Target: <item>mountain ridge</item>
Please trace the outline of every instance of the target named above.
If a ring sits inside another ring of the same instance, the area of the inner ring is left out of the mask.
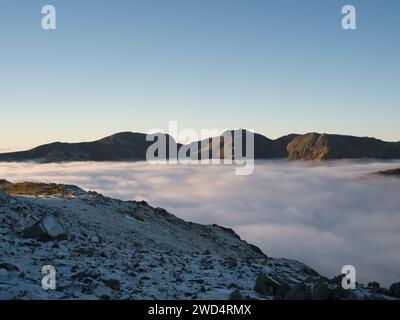
[[[387,142],[371,137],[360,137],[345,135],[318,133],[314,132],[295,137],[287,146],[289,160],[317,160],[340,159],[372,158],[383,159],[400,158],[400,142]]]
[[[341,159],[371,158],[390,159],[400,159],[400,142],[388,142],[371,137],[360,137],[354,136],[311,132],[304,134],[290,134],[273,140],[254,132],[254,159],[272,159],[287,158],[291,160],[318,160]],[[155,142],[146,140],[146,134],[137,132],[121,132],[94,141],[73,143],[57,142],[42,145],[29,150],[16,152],[0,153],[0,161],[7,162],[31,161],[52,162],[87,161],[141,161],[146,160],[146,149]],[[189,156],[195,158],[200,158],[203,154],[224,157],[224,142],[227,136],[231,135],[236,131],[246,132],[244,129],[226,131],[219,136],[193,142],[185,145],[176,142],[172,136],[164,133],[159,133],[154,136],[164,136],[167,143],[167,159],[170,145],[178,150],[182,148],[188,149],[196,144],[198,145],[198,153]],[[229,144],[230,149],[235,147]],[[243,144],[245,147],[245,139]]]

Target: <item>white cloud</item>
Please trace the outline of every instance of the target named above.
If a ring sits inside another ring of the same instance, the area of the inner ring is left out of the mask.
[[[385,285],[400,280],[400,179],[367,175],[368,172],[400,166],[400,162],[358,161],[341,161],[322,163],[308,163],[281,161],[256,162],[255,174],[248,176],[236,176],[231,166],[155,166],[144,163],[109,163],[25,164],[0,164],[0,177],[13,181],[29,180],[75,184],[87,189],[98,191],[106,195],[123,199],[144,199],[154,206],[164,207],[174,214],[187,220],[208,224],[215,223],[233,228],[246,240],[258,245],[270,256],[292,258],[302,261],[324,274],[331,276],[338,274],[344,264],[352,264],[357,268],[359,281],[379,280]]]

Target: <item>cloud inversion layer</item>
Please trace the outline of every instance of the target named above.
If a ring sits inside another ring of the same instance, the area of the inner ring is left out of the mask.
[[[149,165],[145,163],[70,163],[62,164],[0,163],[0,177],[14,182],[26,180],[75,184],[87,190],[95,190],[105,195],[127,200],[145,200],[154,206],[164,207],[172,213],[187,220],[208,224],[215,223],[233,228],[244,239],[261,247],[267,255],[297,259],[311,266],[321,273],[330,276],[339,274],[343,265],[352,264],[357,268],[357,281],[379,280],[385,285],[400,280],[400,179],[367,175],[371,171],[400,167],[400,162],[364,161],[340,161],[315,164],[283,161],[257,161],[254,174],[249,176],[236,176],[232,167],[224,166]]]

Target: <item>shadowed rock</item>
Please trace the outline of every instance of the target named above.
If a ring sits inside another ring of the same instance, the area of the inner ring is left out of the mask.
[[[394,297],[399,298],[400,298],[400,282],[396,283],[394,283],[390,286],[389,290],[389,294]]]
[[[309,286],[304,283],[298,283],[289,290],[286,294],[284,298],[284,300],[310,300],[311,298],[311,290]]]
[[[265,274],[261,274],[257,276],[255,285],[254,290],[258,293],[263,296],[270,296],[276,293],[276,292],[280,290],[279,295],[283,296],[290,288],[290,286],[283,281],[281,280],[276,280],[269,276]]]
[[[57,239],[61,240],[66,239],[66,233],[64,227],[58,219],[53,215],[48,215],[36,223],[32,226],[28,228],[23,232],[23,236],[27,238],[33,238],[39,241],[45,242]]]
[[[313,288],[312,295],[312,300],[331,300],[333,297],[334,290],[328,286],[327,282],[320,282]]]

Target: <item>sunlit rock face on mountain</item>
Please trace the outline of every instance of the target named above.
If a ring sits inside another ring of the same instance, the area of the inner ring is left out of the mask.
[[[288,158],[292,160],[312,160],[335,159],[350,159],[365,158],[388,159],[393,159],[400,158],[400,142],[385,142],[374,138],[358,137],[350,136],[310,133],[305,135],[299,136],[293,139],[287,146]]]

